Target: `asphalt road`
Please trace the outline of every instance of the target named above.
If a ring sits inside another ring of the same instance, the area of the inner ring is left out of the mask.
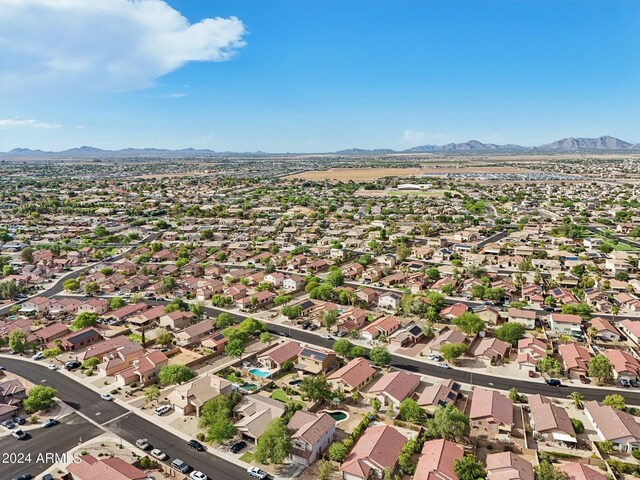
[[[45,366],[16,358],[2,357],[0,362],[7,370],[23,377],[35,384],[44,384],[56,388],[58,398],[98,423],[104,428],[132,443],[141,438],[146,438],[154,448],[159,448],[169,455],[168,464],[177,457],[195,469],[203,472],[215,480],[235,480],[247,477],[246,470],[217,456],[213,453],[197,452],[187,447],[186,441],[166,430],[144,416],[131,412],[115,402],[108,402],[101,400],[98,394],[89,388],[59,372],[48,370]],[[72,441],[67,450],[75,445],[80,434],[73,430]],[[64,425],[58,425],[49,430],[63,432]],[[82,440],[90,438],[88,433]],[[27,447],[27,442],[23,443],[18,443]],[[29,473],[25,470],[18,473]],[[4,473],[1,480],[5,480]]]
[[[47,454],[62,454],[77,446],[81,442],[85,442],[101,434],[102,430],[75,413],[71,413],[61,418],[61,423],[53,427],[46,429],[39,427],[25,431],[31,436],[24,440],[18,440],[10,435],[0,438],[0,470],[3,480],[7,480],[21,474],[29,473],[33,475],[40,474],[56,463],[52,457],[47,458]]]

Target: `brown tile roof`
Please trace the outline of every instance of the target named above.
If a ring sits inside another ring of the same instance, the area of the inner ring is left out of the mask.
[[[381,471],[385,469],[394,470],[400,453],[407,440],[407,438],[391,426],[385,425],[380,425],[367,428],[341,466],[340,470],[345,473],[367,479],[371,470],[371,464]]]
[[[534,472],[532,464],[526,460],[511,452],[489,454],[486,459],[487,467],[487,480],[534,480]]]
[[[330,374],[327,378],[330,380],[341,380],[352,387],[356,387],[374,374],[376,370],[370,365],[369,361],[363,358],[355,358],[341,368]]]
[[[529,397],[529,404],[536,431],[542,433],[558,430],[571,436],[575,436],[575,434],[571,420],[568,414],[563,408],[552,403],[551,399],[538,394]]]
[[[607,477],[602,473],[595,470],[581,463],[566,463],[558,467],[559,470],[567,475],[569,480],[606,480]]]
[[[447,440],[440,439],[436,440],[431,440],[424,443],[416,468],[414,479],[419,480],[458,480],[458,476],[455,474],[454,467],[455,460],[463,459],[464,453],[463,449],[457,445]]]
[[[480,388],[476,388],[473,393],[470,414],[470,420],[481,420],[487,418],[503,425],[513,425],[513,403],[509,398],[494,390],[488,390]]]
[[[129,464],[123,460],[117,457],[100,460],[88,454],[82,456],[79,463],[72,463],[67,467],[67,471],[72,474],[74,479],[81,480],[144,480],[148,477],[143,471]]]
[[[633,416],[628,413],[618,410],[612,407],[603,405],[596,401],[589,401],[585,403],[585,410],[593,419],[595,423],[606,440],[614,441],[626,437],[633,437],[636,442],[640,442],[640,424],[638,424]]]
[[[300,344],[294,341],[289,340],[279,344],[275,345],[275,346],[263,353],[258,356],[261,357],[269,357],[275,362],[280,365],[286,361],[295,358],[300,352],[302,348]]]
[[[373,394],[386,393],[387,395],[400,402],[411,395],[413,393],[420,383],[420,377],[416,375],[402,371],[397,371],[384,374],[370,389],[369,393]]]
[[[317,414],[312,414],[313,418],[297,428],[292,437],[300,439],[311,445],[318,443],[331,429],[335,429],[336,421],[329,415],[325,413],[319,413]],[[291,428],[292,422],[290,421],[288,426]],[[299,410],[296,414],[301,412]]]

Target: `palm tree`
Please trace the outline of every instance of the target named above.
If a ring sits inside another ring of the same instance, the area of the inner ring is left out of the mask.
[[[592,339],[596,336],[598,335],[598,330],[596,327],[592,326],[587,329],[587,336]]]
[[[612,320],[615,324],[615,316],[619,313],[620,309],[621,308],[617,305],[613,305],[611,308]]]
[[[581,409],[583,406],[583,402],[585,399],[584,395],[579,392],[575,391],[570,394],[569,394],[567,398],[570,399],[576,408]]]

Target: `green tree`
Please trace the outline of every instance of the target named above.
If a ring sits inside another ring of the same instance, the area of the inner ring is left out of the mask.
[[[334,352],[339,356],[347,358],[349,355],[353,346],[353,344],[346,339],[339,339],[334,342],[333,347]]]
[[[571,420],[573,428],[576,434],[580,434],[584,433],[585,429],[583,422],[581,420],[574,418],[571,419]]]
[[[219,444],[234,437],[237,432],[237,430],[230,418],[220,417],[212,421],[208,428],[206,437],[207,441],[213,442]]]
[[[545,460],[540,462],[538,466],[535,467],[535,476],[536,480],[568,480],[568,475],[563,472],[559,471],[549,460]]]
[[[111,310],[115,310],[122,307],[126,305],[126,303],[124,299],[120,297],[112,297],[109,301],[109,307]]]
[[[290,295],[279,295],[274,298],[274,305],[276,306],[280,306],[288,304],[292,300],[292,296]]]
[[[611,394],[604,397],[603,404],[614,408],[620,410],[626,410],[626,404],[625,399],[622,395],[618,394]]]
[[[335,287],[343,285],[344,281],[344,275],[340,269],[334,269],[327,274],[326,278],[326,282],[330,284],[331,286]]]
[[[330,446],[328,450],[329,457],[332,461],[339,462],[343,462],[347,455],[349,450],[342,442],[333,442]]]
[[[387,366],[391,364],[391,355],[388,350],[384,347],[373,347],[369,353],[369,357],[374,364],[374,365],[382,367]]]
[[[218,315],[215,320],[215,324],[216,328],[220,329],[224,329],[234,324],[233,319],[230,314],[223,312]]]
[[[34,259],[33,255],[35,250],[31,247],[27,247],[22,250],[22,251],[20,255],[22,260],[26,263],[28,264],[32,264],[34,263]]]
[[[405,421],[410,422],[417,423],[423,423],[426,417],[426,412],[420,407],[416,401],[410,398],[407,398],[400,403],[399,414],[400,418]]]
[[[484,322],[478,315],[471,312],[466,312],[461,315],[453,320],[453,324],[457,326],[462,332],[468,335],[476,335],[485,328]]]
[[[176,282],[174,278],[170,276],[165,276],[161,279],[160,284],[160,289],[163,293],[167,293],[172,291],[175,287],[176,286]]]
[[[330,461],[323,459],[318,462],[318,469],[319,471],[318,476],[318,480],[328,480],[334,470],[334,466]]]
[[[160,396],[160,389],[157,385],[153,384],[145,388],[143,392],[144,392],[145,401],[149,402],[158,399]]]
[[[581,316],[585,320],[589,320],[591,316],[592,311],[591,307],[587,304],[583,303],[576,304],[566,304],[562,306],[562,314],[573,314]]]
[[[188,306],[191,312],[196,318],[196,319],[200,319],[203,315],[204,311],[202,305],[198,303],[192,303]]]
[[[99,316],[95,313],[85,311],[78,314],[72,322],[69,328],[74,331],[76,331],[87,327],[91,327],[96,325]]]
[[[91,296],[95,295],[100,291],[100,287],[98,283],[96,282],[87,282],[84,286],[83,290],[86,295]]]
[[[440,353],[445,360],[451,363],[456,360],[466,352],[466,345],[463,343],[449,343],[441,346]]]
[[[273,338],[269,332],[262,332],[260,335],[259,339],[261,343],[269,344],[273,342],[274,339]]]
[[[482,464],[472,455],[467,454],[461,459],[454,460],[454,470],[459,479],[460,480],[478,480],[486,478],[487,474]]]
[[[580,392],[574,391],[569,394],[567,398],[570,399],[574,406],[579,409],[583,408],[583,403],[585,399],[584,395]]]
[[[9,348],[14,352],[21,354],[25,353],[27,345],[27,334],[19,329],[15,329],[9,334],[8,341]]]
[[[281,465],[288,456],[292,448],[291,437],[291,433],[282,419],[277,418],[270,421],[266,429],[260,437],[255,450],[255,458],[263,464],[268,462]]]
[[[299,385],[299,389],[303,396],[313,401],[319,401],[325,399],[330,399],[332,394],[332,389],[330,384],[327,380],[325,376],[321,375],[316,376],[306,376]]]
[[[32,413],[47,410],[51,408],[55,402],[54,398],[57,392],[53,387],[37,385],[27,391],[27,396],[23,401],[23,406],[28,413]]]
[[[171,342],[172,344],[173,336],[168,330],[163,328],[159,330],[157,335],[156,338],[156,343],[160,345],[169,345]]]
[[[240,358],[244,352],[245,348],[245,341],[241,338],[236,338],[229,340],[225,347],[225,353],[230,356]]]
[[[42,351],[44,358],[51,359],[49,358],[54,358],[61,354],[62,353],[62,349],[60,347],[56,346],[51,348]]]
[[[255,335],[267,331],[266,325],[262,322],[254,318],[248,317],[241,322],[238,327],[240,331],[245,332],[251,335]]]
[[[63,284],[63,289],[66,291],[76,291],[80,289],[80,285],[79,281],[75,278],[74,278],[66,280]]]
[[[525,328],[522,324],[513,322],[514,323],[505,323],[497,329],[495,333],[497,338],[505,342],[509,343],[514,347],[520,339],[524,337],[525,332]]]
[[[195,374],[187,367],[179,364],[173,365],[166,365],[161,368],[158,373],[158,377],[162,385],[181,384],[194,378]]]
[[[300,315],[302,311],[302,307],[299,305],[287,305],[283,307],[281,311],[282,315],[286,316],[289,320],[292,320],[296,318]]]
[[[328,330],[337,323],[338,317],[339,315],[337,309],[330,309],[328,310],[324,310],[321,315],[321,322],[324,327]]]
[[[372,397],[369,403],[374,413],[378,413],[382,405],[380,401],[376,397]]]
[[[589,376],[593,377],[597,379],[599,383],[606,382],[611,382],[613,379],[613,368],[611,363],[609,359],[603,354],[598,354],[590,360],[588,366],[588,370]]]
[[[547,374],[551,376],[556,376],[560,374],[562,370],[561,364],[556,359],[551,356],[547,355],[542,359],[538,361],[537,366],[538,371],[542,373]]]
[[[448,405],[443,407],[439,407],[435,410],[433,418],[428,420],[425,431],[428,437],[433,438],[442,438],[453,441],[458,441],[465,435],[469,428],[469,420],[467,416],[453,405]]]

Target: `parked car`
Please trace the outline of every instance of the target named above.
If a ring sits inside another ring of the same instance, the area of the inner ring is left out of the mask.
[[[135,445],[142,450],[145,451],[151,448],[151,446],[146,438],[143,438],[136,440]]]
[[[23,425],[26,423],[26,419],[24,417],[17,415],[14,417],[13,418],[13,422],[14,422],[19,425]]]
[[[47,419],[43,424],[43,428],[49,428],[59,424],[60,423],[59,420],[55,419]]]
[[[190,479],[195,480],[208,480],[208,476],[200,471],[195,470],[193,471],[192,471],[189,477]]]
[[[200,442],[194,439],[192,439],[188,441],[188,447],[195,450],[200,451],[204,451],[207,449]]]
[[[233,445],[231,446],[230,451],[233,453],[238,453],[247,446],[246,442],[242,441],[238,441]]]
[[[331,340],[334,338],[330,335],[328,334],[325,334],[321,335],[321,338],[327,340]]]
[[[47,366],[48,369],[54,371],[58,369],[58,366],[52,363],[49,363]]]
[[[181,472],[181,473],[185,473],[189,471],[191,467],[185,462],[179,459],[174,459],[171,463],[171,467]]]
[[[448,364],[441,362],[440,362],[436,364],[437,367],[445,369],[449,369],[451,368]]]
[[[261,480],[265,479],[268,475],[267,472],[257,467],[250,467],[247,469],[247,473],[251,476],[255,477]]]
[[[16,426],[13,420],[6,420],[2,422],[2,426],[10,430],[13,430]]]
[[[0,371],[4,371],[5,369],[5,367],[1,365],[0,366]]]
[[[107,401],[113,401],[114,399],[113,395],[112,395],[108,393],[105,393],[100,395],[101,399]]]
[[[19,440],[25,439],[27,436],[27,435],[24,431],[19,428],[15,428],[15,429],[11,431],[11,435],[15,438]]]
[[[580,375],[579,378],[580,382],[584,384],[589,384],[590,382],[590,380],[584,375]]]
[[[346,332],[344,331],[340,331],[336,333],[336,337],[341,338],[345,336],[346,334]]]
[[[631,384],[628,379],[622,378],[621,377],[620,382],[621,386],[625,388],[629,388],[631,385]]]
[[[286,332],[282,331],[284,332],[280,332],[279,335],[283,337],[289,338],[290,336],[290,334]]]
[[[638,388],[639,384],[638,383],[635,379],[631,379],[630,382],[631,386],[635,388]]]
[[[153,457],[157,459],[162,461],[168,459],[168,455],[161,450],[159,449],[153,449],[150,453]]]
[[[438,361],[442,361],[443,359],[441,355],[437,354],[430,354],[426,357],[430,360]]]
[[[35,477],[33,475],[29,474],[21,474],[23,475],[16,476],[11,479],[12,480],[33,480]]]
[[[50,474],[46,474],[40,479],[43,480],[55,480],[53,476]]]
[[[65,369],[70,371],[78,368],[81,366],[81,362],[80,362],[76,360],[72,360],[67,362],[63,365]]]
[[[156,413],[155,414],[160,416],[165,414],[166,413],[171,410],[171,407],[168,405],[163,405],[156,407],[154,411]]]
[[[533,378],[536,376],[535,372],[533,370],[529,370],[528,373],[528,377]]]
[[[546,379],[544,383],[550,386],[561,386],[561,381],[558,379]]]
[[[44,354],[42,352],[38,352],[32,356],[32,359],[37,361],[38,360],[42,360],[40,359],[44,358]]]
[[[296,379],[294,380],[289,381],[289,385],[293,386],[298,385],[303,381],[300,379]]]

